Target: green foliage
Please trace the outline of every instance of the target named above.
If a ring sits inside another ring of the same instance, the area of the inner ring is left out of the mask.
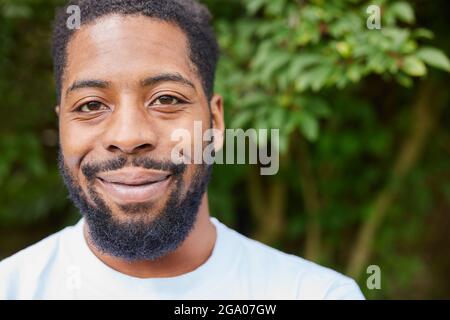
[[[52,111],[53,99],[52,71],[48,45],[50,28],[55,2],[43,1],[17,1],[1,0],[0,5],[0,94],[2,98],[0,105],[0,199],[2,205],[0,209],[0,225],[18,226],[36,223],[67,206],[66,196],[55,168],[56,148],[56,119]]]
[[[219,92],[227,92],[227,98],[234,114],[230,123],[234,127],[245,125],[253,127],[282,128],[282,139],[286,148],[291,132],[298,129],[311,141],[317,140],[319,127],[318,121],[329,113],[323,114],[323,110],[333,108],[328,101],[322,100],[317,108],[317,92],[329,88],[343,89],[364,79],[373,74],[381,75],[386,80],[393,80],[407,86],[411,85],[414,77],[424,76],[428,71],[425,64],[448,71],[448,60],[443,52],[435,48],[421,47],[419,41],[424,35],[431,36],[431,31],[424,29],[416,30],[400,23],[414,24],[415,18],[411,5],[405,2],[383,2],[382,30],[369,30],[366,26],[367,15],[365,10],[371,2],[354,1],[311,1],[302,5],[294,1],[248,0],[242,2],[242,15],[231,24],[227,19],[217,21],[217,29],[224,55],[217,87]]]
[[[434,31],[414,24],[418,21],[411,3],[400,1],[380,1],[382,30],[369,30],[366,26],[366,9],[373,1],[310,1],[260,0],[226,1],[228,10],[233,10],[235,14],[221,14],[225,1],[211,1],[206,2],[215,12],[217,32],[222,50],[222,59],[219,68],[216,91],[224,95],[228,127],[280,128],[280,147],[283,157],[281,177],[289,187],[285,249],[306,235],[308,222],[303,201],[297,199],[304,197],[299,181],[301,174],[295,149],[298,132],[311,142],[311,156],[322,204],[320,217],[324,238],[322,262],[342,270],[354,242],[355,226],[367,219],[368,206],[387,181],[402,138],[408,133],[417,80],[433,73],[430,67],[449,72],[449,61],[443,50],[436,47]],[[401,276],[404,282],[388,286],[385,292],[365,292],[369,297],[392,296],[406,293],[409,281],[417,275],[421,261],[418,253],[410,252],[396,255],[401,250],[391,244],[398,241],[418,247],[413,238],[400,238],[400,231],[383,242],[376,241],[376,252],[372,262],[388,268],[387,282]],[[413,197],[402,193],[403,201],[389,209],[389,214],[396,212],[406,229],[418,239],[425,230],[420,226],[424,215],[416,214],[404,220],[408,205],[422,213],[432,210],[433,204],[420,200],[432,197],[431,192],[422,186],[424,179],[406,182],[417,194]],[[413,172],[425,171],[444,160],[440,157],[435,157]],[[240,199],[229,197],[234,209],[247,205]],[[381,239],[395,227],[389,224],[380,230]],[[213,212],[222,213],[228,209],[213,203]],[[293,245],[293,252],[303,255],[304,251]],[[338,251],[342,258],[333,258]],[[237,175],[235,185],[241,182]],[[446,185],[442,180],[439,189]]]

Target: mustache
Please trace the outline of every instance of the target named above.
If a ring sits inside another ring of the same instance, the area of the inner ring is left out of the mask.
[[[177,164],[170,161],[166,161],[158,160],[146,157],[134,158],[131,160],[126,157],[118,157],[118,158],[102,161],[97,162],[93,162],[85,164],[81,167],[81,171],[88,181],[93,181],[99,173],[103,172],[119,170],[128,166],[139,167],[146,169],[149,169],[161,171],[166,171],[170,172],[173,176],[180,176],[186,171],[187,165],[183,163]]]

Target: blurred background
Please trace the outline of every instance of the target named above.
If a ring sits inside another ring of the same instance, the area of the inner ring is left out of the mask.
[[[216,91],[225,96],[225,110],[228,128],[280,128],[281,171],[275,176],[259,176],[259,167],[248,165],[216,165],[209,193],[212,215],[244,234],[287,252],[304,257],[354,277],[358,282],[367,298],[388,299],[450,298],[450,89],[450,40],[449,2],[444,0],[384,1],[330,0],[204,0],[214,15],[214,25],[223,52],[217,76]],[[80,216],[71,204],[56,169],[58,134],[57,120],[54,112],[55,96],[50,49],[51,26],[55,8],[63,0],[0,0],[0,260],[62,228],[75,223]],[[368,265],[378,265],[381,270],[381,290],[369,290],[366,285]],[[366,22],[376,22],[366,10],[372,4],[380,5],[381,29],[368,29]]]

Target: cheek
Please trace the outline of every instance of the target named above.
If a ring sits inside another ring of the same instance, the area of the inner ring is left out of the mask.
[[[180,197],[185,197],[187,194],[192,188],[194,181],[194,180],[197,175],[199,170],[198,165],[190,164],[188,164],[184,173],[182,176],[182,183],[180,187],[179,194]]]
[[[60,139],[61,151],[63,152],[67,165],[72,168],[78,166],[83,158],[94,146],[95,141],[97,136],[94,129],[92,127],[88,129],[82,126],[69,123],[61,123],[59,131],[60,131]]]
[[[198,163],[202,161],[202,156],[203,148],[205,143],[204,136],[205,131],[210,128],[209,117],[207,121],[201,117],[196,118],[198,119],[193,118],[187,119],[181,119],[171,123],[164,128],[162,138],[159,144],[165,151],[164,153],[172,157],[172,161],[174,161],[173,156],[177,156],[183,154],[188,157],[186,160],[190,163],[194,162]]]
[[[202,144],[203,136],[206,130],[211,128],[211,119],[209,111],[204,113],[202,109],[200,113],[200,111],[193,113],[188,116],[181,118],[168,124],[164,129],[165,134],[162,136],[166,137],[166,140],[170,141],[172,146],[179,143],[182,139],[175,138],[180,136],[187,137],[186,139],[183,139],[183,145],[194,147],[194,144],[198,143]]]

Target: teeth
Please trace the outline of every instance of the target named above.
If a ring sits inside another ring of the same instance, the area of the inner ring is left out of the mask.
[[[149,182],[141,184],[129,184],[123,183],[113,182],[113,184],[122,185],[130,187],[135,187],[144,186],[156,183],[157,181],[153,182]]]
[[[110,182],[112,183],[120,185],[123,185],[133,187],[145,186],[160,182],[161,182],[167,179],[169,177],[166,177],[159,180],[153,181],[152,181],[140,184],[129,184],[118,182]]]
[[[120,186],[133,187],[142,187],[151,185],[157,183],[162,182],[166,180],[171,176],[169,175],[165,177],[160,179],[160,180],[151,181],[138,184],[129,184],[121,182],[115,181],[107,181],[100,178],[99,179],[104,182],[107,183],[116,185]]]

